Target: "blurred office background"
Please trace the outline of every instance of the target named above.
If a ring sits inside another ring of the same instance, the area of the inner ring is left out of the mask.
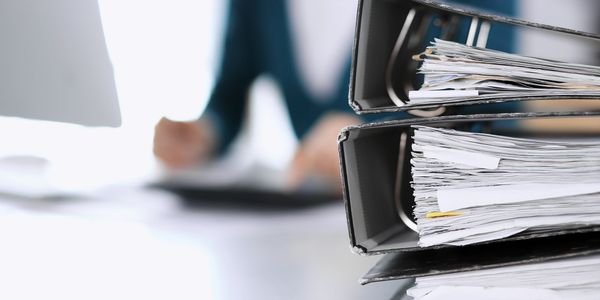
[[[83,190],[123,181],[138,182],[155,176],[160,167],[151,152],[154,126],[162,115],[175,120],[192,120],[198,117],[203,110],[214,80],[215,71],[219,63],[219,49],[226,1],[190,1],[186,0],[164,1],[124,1],[100,0],[99,5],[109,53],[114,69],[123,122],[121,128],[88,128],[76,125],[5,117],[0,117],[0,137],[3,145],[0,149],[0,157],[30,155],[50,160],[48,173],[53,183],[66,189]],[[250,127],[244,135],[252,140],[262,133],[265,142],[264,130],[279,131],[283,136],[278,144],[250,142],[247,153],[268,164],[282,168],[290,158],[296,141],[292,136],[284,114],[285,109],[278,100],[279,94],[277,87],[266,78],[257,81],[253,94],[260,94],[260,104],[268,118],[252,118],[263,121]],[[261,110],[253,108],[251,114]]]
[[[174,194],[143,188],[161,172],[161,167],[152,154],[153,127],[162,115],[177,120],[189,120],[199,117],[213,84],[215,70],[218,65],[226,1],[207,0],[141,1],[99,0],[99,7],[109,54],[113,64],[122,117],[122,126],[118,128],[93,128],[77,125],[0,116],[0,265],[1,299],[317,299],[389,297],[397,291],[397,282],[362,288],[357,281],[378,258],[359,258],[350,252],[342,202],[302,210],[220,207],[187,208]],[[283,168],[292,155],[296,142],[292,135],[280,101],[278,88],[267,78],[260,78],[253,89],[253,97],[260,97],[261,108],[251,107],[250,118],[260,120],[244,132],[245,154],[274,167]],[[277,144],[271,143],[268,134],[281,134]],[[262,109],[268,118],[252,117]]]
[[[600,33],[600,22],[597,17],[597,12],[600,7],[600,3],[592,0],[559,1],[555,0],[548,1],[538,0],[520,0],[518,4],[518,10],[520,15],[528,20],[587,32]],[[600,60],[600,53],[598,49],[598,42],[584,39],[574,39],[565,35],[557,35],[551,32],[527,30],[521,30],[518,37],[518,47],[520,52],[526,55],[570,62],[597,65]]]

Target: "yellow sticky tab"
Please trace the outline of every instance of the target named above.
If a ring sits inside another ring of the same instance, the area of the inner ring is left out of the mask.
[[[426,218],[431,219],[435,218],[448,217],[459,216],[463,214],[464,213],[458,212],[430,212],[426,214]]]

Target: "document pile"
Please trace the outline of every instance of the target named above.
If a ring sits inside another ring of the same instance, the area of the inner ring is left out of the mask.
[[[409,92],[409,103],[414,104],[436,104],[452,102],[465,102],[471,100],[517,99],[521,97],[534,97],[569,98],[575,96],[579,98],[594,97],[600,97],[600,67],[595,66],[567,63],[537,58],[528,57],[487,49],[467,46],[463,44],[436,39],[426,51],[415,58],[423,61],[418,73],[424,74],[424,82],[420,90]]]
[[[497,268],[423,277],[416,278],[415,286],[406,291],[408,295],[420,300],[449,299],[513,299],[536,300],[573,299],[598,299],[598,292],[600,288],[600,256],[588,256],[588,257],[557,260],[547,262]]]
[[[577,141],[573,140],[535,140],[420,126],[414,126],[414,141],[411,160],[415,203],[414,213],[419,233],[419,246],[425,247],[440,244],[463,245],[505,238],[526,231],[546,231],[600,224],[600,140]]]

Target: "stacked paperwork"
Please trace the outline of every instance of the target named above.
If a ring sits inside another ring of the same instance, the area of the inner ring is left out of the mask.
[[[598,299],[600,292],[600,256],[585,257],[565,259],[546,262],[473,271],[423,277],[416,278],[415,285],[407,291],[408,295],[420,300],[475,299],[481,300],[486,299],[512,299],[535,300],[574,299]]]
[[[414,214],[417,221],[420,246],[425,247],[442,244],[464,245],[504,238],[526,231],[557,230],[576,227],[600,225],[600,139],[589,139],[584,141],[566,140],[535,140],[420,126],[415,126],[411,160],[415,203]]]
[[[518,55],[482,48],[472,47],[457,43],[436,39],[426,51],[415,58],[424,61],[418,72],[424,75],[424,82],[420,90],[409,92],[409,104],[438,104],[456,102],[467,102],[471,100],[519,100],[526,97],[575,98],[592,98],[600,96],[600,67],[587,65],[567,63]]]

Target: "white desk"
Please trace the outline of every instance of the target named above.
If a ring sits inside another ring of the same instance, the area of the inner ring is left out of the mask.
[[[5,299],[273,299],[389,299],[395,292],[400,283],[394,282],[360,286],[356,280],[379,258],[375,257],[361,257],[350,253],[346,224],[342,203],[304,210],[283,212],[240,211],[220,209],[187,210],[170,194],[130,187],[113,187],[97,193],[94,199],[76,199],[55,201],[22,199],[0,196],[0,298]]]

